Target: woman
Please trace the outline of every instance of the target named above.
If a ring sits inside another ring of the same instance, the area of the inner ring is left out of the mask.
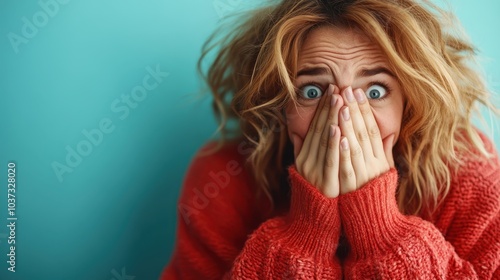
[[[476,104],[481,103],[497,113],[481,77],[469,66],[475,50],[469,43],[445,30],[445,15],[429,3],[415,0],[284,0],[279,3],[258,10],[221,41],[222,46],[208,72],[207,79],[214,96],[214,104],[224,132],[228,134],[227,121],[238,118],[242,137],[207,145],[194,160],[187,174],[179,202],[179,221],[175,252],[161,279],[442,279],[499,279],[500,249],[500,162],[493,143],[470,123]],[[208,45],[205,55],[212,49]]]

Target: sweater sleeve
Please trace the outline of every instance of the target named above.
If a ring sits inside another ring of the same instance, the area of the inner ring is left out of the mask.
[[[342,274],[340,264],[335,254],[340,236],[340,218],[338,214],[338,199],[327,198],[298,174],[294,166],[289,168],[292,191],[290,210],[286,216],[270,219],[264,223],[251,235],[241,253],[237,258],[231,271],[229,279],[342,279]]]
[[[395,197],[397,182],[397,171],[393,169],[369,182],[361,189],[341,197],[339,203],[342,225],[350,245],[351,250],[343,268],[345,279],[500,279],[498,269],[500,262],[500,241],[499,237],[500,227],[500,165],[497,157],[490,162],[475,162],[468,165],[468,170],[453,180],[452,191],[446,198],[444,216],[439,229],[432,223],[415,216],[406,216],[399,212]]]
[[[340,233],[340,218],[338,212],[338,199],[328,199],[299,175],[293,166],[289,168],[292,191],[290,210],[285,216],[274,217],[262,223],[257,217],[260,204],[254,204],[252,188],[247,187],[251,177],[240,169],[237,173],[235,169],[236,162],[229,157],[221,156],[207,160],[196,159],[188,171],[179,201],[178,212],[177,238],[174,251],[169,264],[164,269],[160,279],[295,279],[299,278],[330,279],[341,279],[341,269],[335,254]],[[232,164],[232,173],[226,167]],[[215,185],[221,185],[217,192]]]

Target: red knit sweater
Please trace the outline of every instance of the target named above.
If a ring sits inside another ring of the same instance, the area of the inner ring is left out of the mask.
[[[244,168],[245,150],[241,149],[243,145],[227,145],[217,153],[207,157],[195,157],[187,173],[180,198],[176,246],[170,262],[163,271],[160,279],[388,279],[500,279],[499,265],[500,261],[500,161],[492,143],[481,134],[487,149],[497,155],[494,159],[480,161],[468,160],[466,165],[452,181],[450,192],[432,218],[425,220],[416,216],[404,216],[398,209],[395,197],[398,175],[394,168],[374,179],[357,191],[334,198],[327,198],[301,176],[292,165],[288,169],[292,192],[289,211],[269,218],[264,213],[268,205],[254,198],[255,184]],[[347,257],[341,260],[335,255],[342,230],[349,244]]]

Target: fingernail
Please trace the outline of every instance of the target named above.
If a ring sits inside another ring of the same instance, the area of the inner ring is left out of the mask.
[[[343,110],[342,111],[342,116],[345,121],[348,121],[350,118],[349,108],[347,107]]]
[[[335,136],[336,132],[335,126],[333,125],[331,125],[330,128],[330,137],[331,137]]]
[[[355,101],[352,90],[351,86],[350,85],[347,89],[346,87],[345,94],[346,98],[348,102],[353,102]]]
[[[341,144],[341,148],[344,150],[348,150],[349,146],[347,138],[343,138],[345,139],[342,139],[341,143],[339,144]]]
[[[331,102],[331,107],[334,107],[337,102],[337,97],[334,95],[332,95]]]
[[[365,100],[365,96],[364,92],[361,91],[363,90],[359,90],[359,89],[354,92],[355,97],[358,102],[359,103],[363,103]]]

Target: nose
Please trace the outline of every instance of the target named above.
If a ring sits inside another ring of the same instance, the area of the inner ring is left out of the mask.
[[[335,82],[335,84],[339,89],[339,94],[343,92],[347,87],[352,86],[355,79],[355,76],[352,70],[346,68],[342,71],[333,77]]]

